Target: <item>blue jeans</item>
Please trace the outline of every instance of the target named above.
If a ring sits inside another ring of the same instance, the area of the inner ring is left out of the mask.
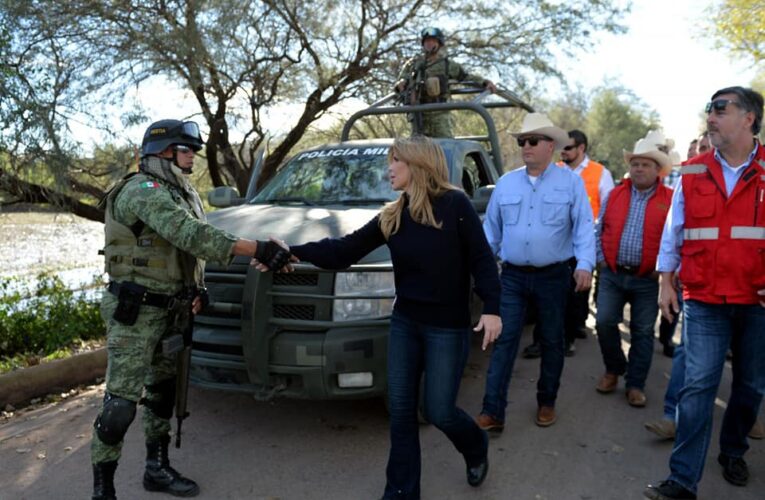
[[[501,275],[502,289],[500,312],[504,328],[499,338],[495,341],[488,371],[482,413],[491,416],[500,421],[504,422],[508,388],[523,328],[526,309],[530,300],[535,303],[539,311],[538,323],[540,335],[541,357],[540,375],[537,386],[537,401],[539,406],[554,406],[560,382],[564,361],[565,342],[564,337],[564,317],[571,273],[569,266],[565,262],[537,272],[526,272],[510,267],[504,267]]]
[[[596,329],[603,359],[608,374],[625,375],[626,388],[644,389],[646,379],[652,362],[654,327],[658,312],[658,281],[649,277],[639,277],[620,272],[615,272],[605,266],[600,269],[600,280],[597,306]],[[625,303],[631,303],[629,364],[621,347],[621,336],[618,325],[622,319]]]
[[[441,328],[412,321],[400,313],[393,311],[388,347],[387,367],[391,444],[386,473],[387,479],[384,498],[415,500],[420,498],[420,479],[421,469],[418,420],[417,415],[420,380],[424,376],[424,401],[425,417],[448,437],[463,456],[467,466],[475,466],[484,459],[488,450],[488,437],[485,431],[481,430],[470,416],[456,406],[456,400],[470,345],[470,328]]]
[[[733,353],[733,389],[722,427],[732,430],[725,437],[724,449],[721,436],[721,450],[733,457],[741,457],[748,448],[746,436],[756,419],[758,406],[765,388],[765,308],[759,305],[709,304],[694,300],[687,300],[684,304],[684,316],[683,341],[685,353],[685,381],[679,393],[679,402],[677,408],[677,429],[675,443],[670,460],[670,479],[695,492],[702,475],[704,463],[710,442],[714,404],[724,365],[726,353],[729,345]],[[750,403],[755,400],[759,400],[755,406]]]

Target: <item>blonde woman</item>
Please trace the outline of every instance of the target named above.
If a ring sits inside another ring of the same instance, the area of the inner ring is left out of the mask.
[[[360,229],[341,238],[324,240],[291,247],[293,256],[323,268],[344,269],[385,243],[390,249],[395,279],[396,291],[388,348],[388,393],[390,404],[390,450],[384,499],[420,499],[420,452],[417,415],[419,380],[424,373],[424,401],[426,418],[445,433],[465,459],[469,485],[480,486],[488,470],[488,438],[469,415],[456,406],[456,397],[469,350],[470,326],[469,300],[472,274],[476,292],[484,302],[483,314],[474,331],[484,331],[483,348],[496,339],[502,329],[499,311],[500,286],[496,264],[483,232],[479,218],[465,194],[448,182],[448,172],[443,150],[427,137],[396,138],[388,154],[390,184],[394,189],[403,192],[398,200],[385,206],[379,214]]]

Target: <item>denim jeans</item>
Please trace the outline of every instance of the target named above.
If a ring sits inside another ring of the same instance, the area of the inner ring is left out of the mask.
[[[566,262],[537,272],[525,272],[512,267],[503,269],[501,278],[502,290],[500,309],[503,327],[500,337],[495,341],[488,371],[482,413],[491,416],[500,421],[504,422],[508,388],[524,324],[525,311],[529,302],[535,303],[540,313],[537,319],[540,333],[541,359],[540,374],[537,386],[537,401],[539,406],[554,406],[560,382],[560,378],[564,363],[564,318],[571,271]]]
[[[600,269],[600,288],[597,301],[596,329],[606,372],[619,375],[626,373],[625,381],[628,388],[644,389],[646,378],[652,362],[654,327],[658,312],[658,280],[647,277],[639,277],[620,272],[615,272],[605,266]],[[621,347],[621,337],[618,325],[622,319],[625,303],[631,303],[629,363]]]
[[[418,419],[417,415],[420,380],[424,376],[424,403],[425,417],[448,437],[463,456],[467,466],[478,465],[486,455],[488,448],[488,437],[485,431],[481,430],[470,416],[456,406],[456,400],[470,345],[470,328],[444,328],[427,325],[413,321],[398,312],[393,311],[388,347],[387,367],[391,446],[386,472],[387,479],[384,498],[415,500],[420,498],[420,479],[421,469]]]
[[[711,436],[713,409],[728,346],[733,351],[733,392],[724,418],[723,427],[732,431],[720,440],[723,452],[735,457],[741,457],[748,448],[745,436],[756,420],[759,403],[765,390],[765,334],[765,308],[759,305],[709,304],[694,300],[687,300],[684,304],[684,316],[683,341],[685,353],[685,381],[679,393],[679,401],[677,409],[677,429],[675,443],[670,460],[670,479],[695,492],[701,478]]]

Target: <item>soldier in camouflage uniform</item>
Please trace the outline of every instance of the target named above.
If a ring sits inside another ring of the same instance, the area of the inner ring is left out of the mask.
[[[176,496],[196,496],[199,486],[170,467],[168,456],[170,421],[174,409],[176,386],[176,355],[162,354],[162,341],[178,331],[178,318],[189,318],[203,308],[206,298],[203,280],[204,260],[227,262],[232,255],[253,256],[277,269],[282,268],[288,257],[274,242],[243,240],[206,224],[201,199],[188,181],[195,154],[204,145],[196,123],[173,120],[162,120],[151,125],[144,135],[139,172],[127,176],[109,191],[102,203],[105,210],[105,266],[110,278],[108,292],[104,293],[101,310],[107,325],[108,364],[103,405],[95,422],[91,450],[94,478],[94,500],[115,499],[113,480],[125,434],[135,415],[138,403],[144,406],[143,420],[147,451],[146,468],[143,481],[145,490],[166,492]],[[193,314],[177,314],[185,309]]]
[[[494,83],[477,75],[469,74],[457,63],[450,60],[446,52],[444,33],[438,28],[426,28],[421,33],[421,44],[423,53],[414,57],[406,62],[400,73],[396,88],[398,92],[410,91],[410,100],[407,104],[423,104],[445,102],[450,98],[448,80],[481,82],[492,93],[496,91],[496,87]],[[422,122],[423,130],[418,132],[413,126],[413,133],[419,133],[432,137],[453,137],[451,118],[448,111],[423,112]]]

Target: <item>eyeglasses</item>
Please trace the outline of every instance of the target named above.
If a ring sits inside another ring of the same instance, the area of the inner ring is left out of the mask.
[[[524,147],[526,143],[533,147],[538,145],[539,141],[551,141],[551,139],[544,137],[518,137],[517,142],[519,147]]]
[[[578,147],[579,145],[580,144],[576,144],[572,145],[568,145],[563,148],[564,151],[570,151]]]
[[[705,108],[705,112],[708,114],[713,111],[723,111],[727,108],[728,104],[732,104],[741,107],[740,103],[734,100],[730,99],[716,99],[706,104]]]
[[[184,153],[194,152],[195,151],[191,148],[185,145],[175,145],[173,149],[177,152]]]

